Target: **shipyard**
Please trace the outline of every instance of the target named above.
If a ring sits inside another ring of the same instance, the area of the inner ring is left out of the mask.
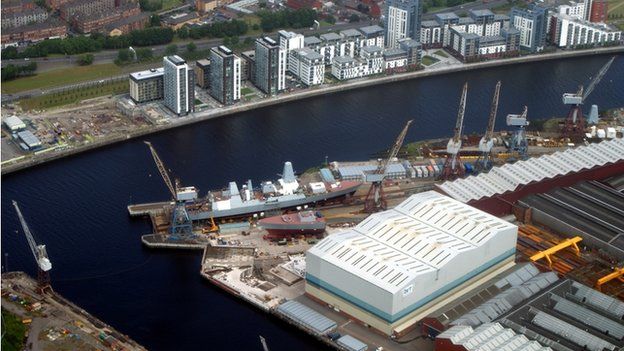
[[[615,350],[623,347],[624,278],[621,216],[624,212],[624,144],[621,125],[624,115],[598,124],[586,121],[579,106],[607,72],[614,58],[610,59],[584,90],[562,96],[571,113],[550,131],[528,132],[528,108],[506,117],[508,131],[493,132],[502,82],[495,85],[486,133],[480,136],[462,134],[468,84],[463,86],[453,138],[404,143],[413,120],[408,120],[389,150],[381,151],[376,160],[355,162],[332,161],[297,175],[293,163],[285,161],[279,180],[261,182],[258,188],[249,179],[240,187],[232,180],[224,190],[210,190],[203,197],[198,189],[171,180],[169,172],[152,143],[145,142],[170,193],[171,201],[128,205],[129,216],[150,218],[154,233],[141,236],[142,243],[150,249],[193,249],[202,251],[200,275],[216,287],[305,332],[337,350],[473,350],[475,346],[509,350]]]
[[[158,350],[519,351],[624,351],[624,79],[624,0],[2,0],[2,112],[1,129],[2,221],[1,283],[3,351],[95,350],[128,351]]]

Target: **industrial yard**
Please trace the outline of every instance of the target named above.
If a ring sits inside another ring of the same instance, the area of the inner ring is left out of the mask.
[[[121,334],[114,329],[67,300],[52,290],[41,293],[37,282],[22,272],[12,272],[2,274],[2,308],[17,316],[27,327],[25,347],[29,350],[146,350],[126,335]]]

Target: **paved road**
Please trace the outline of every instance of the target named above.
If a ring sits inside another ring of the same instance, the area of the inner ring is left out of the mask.
[[[37,62],[40,70],[48,66],[52,66],[55,68],[60,68],[70,66],[74,66],[77,55],[68,55],[64,57],[37,58],[9,60],[2,60],[2,66],[12,63],[18,63]],[[293,30],[306,35],[324,33],[332,31],[338,31],[353,28],[357,28],[371,24],[368,22],[357,22],[355,23],[339,23],[331,26],[323,27],[318,30],[311,30],[307,29],[299,30]],[[223,40],[218,38],[213,39],[189,40],[176,43],[180,48],[191,42],[195,43],[198,50],[204,50],[221,44]],[[106,50],[94,53],[94,64],[112,63],[117,56],[118,50]],[[155,56],[160,56],[164,55],[165,50],[168,44],[151,47]],[[240,37],[241,41],[248,37],[256,39],[256,35],[247,35]]]
[[[434,18],[435,14],[447,12],[457,12],[455,13],[467,12],[470,10],[491,9],[508,3],[508,0],[495,0],[485,3],[481,0],[480,0],[464,4],[427,13],[428,14],[423,15],[423,19],[429,20]]]

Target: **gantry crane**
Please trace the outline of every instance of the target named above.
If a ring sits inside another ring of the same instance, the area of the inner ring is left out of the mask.
[[[413,120],[409,120],[395,141],[395,142],[386,159],[382,160],[374,172],[366,174],[366,181],[372,183],[366,197],[364,211],[367,213],[371,213],[387,209],[387,204],[383,190],[383,181],[385,177],[385,172],[390,161],[396,157],[402,145],[408,130]]]
[[[480,153],[475,165],[476,171],[480,172],[487,171],[492,167],[492,157],[491,152],[494,143],[493,139],[494,127],[498,106],[501,83],[499,80],[496,85],[488,121],[488,125],[485,134],[481,139],[478,146]]]
[[[527,119],[528,108],[524,105],[524,109],[521,115],[513,114],[508,114],[506,118],[507,127],[514,127],[512,134],[507,146],[509,151],[513,156],[507,160],[512,161],[519,159],[524,160],[528,159],[528,142],[526,137],[525,128],[529,125],[529,121]]]
[[[585,122],[581,106],[597,85],[602,79],[615,59],[614,55],[601,69],[598,73],[592,80],[586,89],[581,85],[576,93],[564,93],[562,98],[564,105],[571,105],[571,107],[567,117],[565,120],[562,135],[563,138],[568,138],[574,141],[579,141],[583,139],[585,131]]]
[[[43,293],[51,289],[50,282],[50,276],[49,272],[52,267],[51,261],[49,259],[45,245],[41,244],[37,245],[31,232],[18,206],[17,202],[13,200],[12,202],[18,215],[21,225],[33,255],[37,264],[38,272],[38,292]]]
[[[175,205],[172,210],[170,227],[169,230],[169,240],[185,240],[194,238],[194,234],[192,228],[192,222],[187,211],[185,201],[177,199],[177,186],[174,186],[163,163],[160,158],[155,149],[150,142],[145,141],[145,143],[149,148],[160,174],[169,190]]]
[[[462,93],[459,106],[458,114],[454,131],[454,136],[449,141],[447,145],[447,157],[439,178],[445,180],[451,180],[463,176],[465,173],[464,167],[459,156],[459,152],[462,144],[462,137],[463,123],[465,111],[468,83],[466,82],[463,87]]]

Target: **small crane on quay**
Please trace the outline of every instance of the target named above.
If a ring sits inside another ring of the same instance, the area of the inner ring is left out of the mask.
[[[586,98],[590,95],[609,69],[616,57],[614,55],[600,70],[596,76],[592,80],[586,89],[581,85],[576,93],[564,93],[562,97],[563,103],[566,105],[572,105],[568,114],[565,120],[561,137],[563,138],[567,138],[575,142],[583,139],[585,131],[585,120],[583,114],[581,105],[583,104]]]
[[[480,153],[475,165],[476,171],[479,172],[487,171],[492,168],[492,156],[491,152],[494,143],[493,136],[495,122],[498,106],[501,83],[499,80],[496,85],[488,121],[488,125],[485,134],[481,139],[478,146]]]
[[[18,206],[17,202],[13,200],[12,203],[17,213],[23,230],[28,242],[30,248],[37,264],[38,272],[37,280],[38,284],[37,291],[42,294],[48,291],[52,290],[50,283],[50,276],[49,272],[52,267],[52,265],[47,253],[46,246],[42,244],[38,245],[37,244]]]
[[[459,152],[462,144],[462,137],[463,123],[465,111],[468,83],[466,82],[463,87],[462,93],[459,106],[458,114],[454,131],[454,136],[449,141],[447,145],[447,157],[439,178],[442,180],[452,180],[461,177],[466,173],[462,162],[459,156]]]
[[[177,192],[177,181],[175,186],[171,180],[167,171],[163,163],[155,149],[150,142],[146,141],[144,142],[149,148],[153,158],[162,178],[169,190],[173,200],[174,204],[172,211],[169,232],[169,240],[185,240],[192,239],[195,237],[192,226],[192,222],[187,211],[185,201],[178,199]]]
[[[399,151],[402,146],[409,127],[414,120],[409,120],[395,141],[386,159],[382,160],[374,172],[365,174],[367,182],[371,182],[371,186],[365,199],[365,203],[364,212],[368,213],[372,213],[387,209],[387,202],[383,190],[383,182],[388,164],[397,156]]]

